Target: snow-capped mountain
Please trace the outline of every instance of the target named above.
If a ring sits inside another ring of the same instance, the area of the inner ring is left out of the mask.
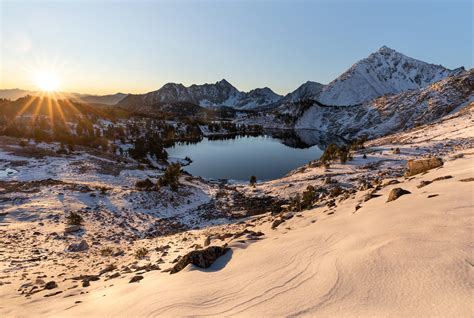
[[[307,82],[298,87],[296,90],[288,94],[282,99],[281,98],[281,103],[292,102],[296,102],[302,100],[317,100],[321,92],[324,87],[324,85],[317,82],[307,81]]]
[[[380,96],[387,94],[395,94],[409,90],[418,89],[442,79],[446,77],[460,72],[463,68],[454,70],[450,70],[440,65],[431,64],[408,57],[383,45],[379,50],[356,63],[344,73],[323,88],[318,98],[319,102],[328,105],[350,105],[359,104]]]
[[[361,104],[352,106],[328,106],[316,101],[300,101],[292,103],[286,103],[270,113],[257,117],[242,118],[241,122],[247,124],[258,124],[268,128],[280,128],[313,129],[350,139],[363,135],[367,135],[372,138],[400,131],[435,121],[449,114],[474,107],[474,70],[470,69],[448,77],[425,87],[396,94],[382,96]]]
[[[259,88],[255,89],[243,94],[238,102],[234,107],[241,109],[253,109],[266,106],[271,105],[278,102],[283,96],[277,94],[267,87],[263,88]]]
[[[121,101],[120,105],[129,105],[132,103],[136,104],[141,102],[146,105],[161,103],[188,102],[204,107],[213,107],[226,106],[241,109],[250,109],[264,106],[275,103],[281,99],[281,96],[275,93],[267,87],[255,89],[249,92],[241,92],[224,79],[213,84],[192,85],[188,87],[181,84],[171,83],[166,84],[158,90],[141,95],[131,95]]]
[[[380,136],[414,127],[418,125],[432,122],[452,112],[456,109],[459,110],[470,105],[474,104],[474,70],[469,70],[458,75],[454,75],[423,88],[388,96],[383,96],[357,106],[345,107],[327,107],[314,105],[307,109],[295,122],[295,128],[311,128],[325,131],[346,137],[350,139],[363,134],[374,137]]]

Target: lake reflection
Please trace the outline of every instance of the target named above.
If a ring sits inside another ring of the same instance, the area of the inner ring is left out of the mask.
[[[255,175],[258,180],[266,180],[280,178],[292,170],[320,157],[325,147],[331,142],[341,142],[341,140],[331,141],[335,138],[329,138],[316,131],[303,130],[299,131],[274,131],[262,136],[240,136],[230,139],[224,139],[212,140],[205,138],[200,142],[192,144],[179,143],[167,149],[169,156],[175,158],[190,157],[193,161],[190,165],[182,168],[193,175],[211,179],[228,179],[242,181],[248,181],[251,175]]]

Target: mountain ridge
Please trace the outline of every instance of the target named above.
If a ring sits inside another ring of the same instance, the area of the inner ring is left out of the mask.
[[[325,105],[344,106],[357,105],[387,94],[396,94],[406,91],[419,89],[450,76],[458,74],[466,69],[462,67],[451,70],[443,66],[429,63],[409,57],[386,46],[382,47],[355,63],[338,77],[326,85],[312,81],[307,81],[291,92],[283,96],[276,94],[270,88],[256,89],[246,92],[240,91],[227,81],[223,79],[213,84],[194,84],[187,87],[182,84],[170,83],[163,85],[160,89],[144,94],[134,95],[141,96],[143,103],[148,104],[159,102],[189,102],[204,107],[214,107],[225,106],[240,109],[269,109],[276,108],[284,104],[304,100],[315,100]],[[136,103],[140,103],[141,98],[124,98],[119,105],[126,106],[131,99]]]
[[[312,81],[307,81],[291,92],[283,96],[276,93],[267,87],[253,89],[247,92],[240,91],[224,78],[214,83],[194,84],[187,86],[180,83],[166,83],[160,89],[141,94],[126,94],[120,93],[101,96],[97,95],[70,93],[64,93],[64,95],[80,101],[113,105],[136,108],[142,106],[146,108],[155,103],[166,103],[185,102],[208,108],[225,106],[245,110],[267,110],[276,108],[287,103],[291,103],[303,100],[315,100],[326,105],[347,106],[360,104],[381,96],[419,89],[445,78],[465,71],[464,66],[452,70],[443,66],[429,63],[409,57],[386,46],[382,47],[355,63],[335,79],[326,85]],[[0,90],[0,97],[13,98],[23,97],[27,94],[41,94],[34,92],[18,89]]]

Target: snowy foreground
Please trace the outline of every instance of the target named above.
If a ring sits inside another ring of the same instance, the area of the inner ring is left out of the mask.
[[[68,317],[212,316],[274,317],[285,316],[354,317],[472,317],[473,250],[472,245],[474,206],[474,133],[471,107],[464,112],[423,127],[371,141],[366,149],[355,154],[354,160],[344,165],[334,164],[326,168],[309,164],[281,179],[258,184],[256,188],[241,185],[224,186],[186,177],[185,199],[172,199],[180,216],[187,216],[182,224],[166,223],[161,225],[179,229],[166,236],[144,238],[139,235],[155,217],[168,217],[174,208],[162,204],[163,198],[173,195],[166,192],[155,194],[155,199],[143,199],[143,206],[132,205],[145,194],[132,190],[133,181],[154,172],[124,167],[116,176],[98,180],[84,168],[72,176],[69,168],[55,178],[90,187],[91,191],[77,192],[78,186],[51,185],[36,192],[22,192],[15,203],[2,198],[0,280],[0,316],[11,317],[46,316]],[[312,209],[288,214],[279,226],[272,229],[275,220],[282,217],[266,213],[233,220],[231,214],[203,215],[202,208],[222,197],[231,200],[238,193],[248,198],[270,196],[285,198],[302,191],[309,185],[334,187],[335,183],[345,190],[332,200],[323,200]],[[214,246],[228,245],[231,249],[208,269],[200,269],[191,265],[173,276],[163,270],[172,267],[176,257],[207,243]],[[68,164],[63,158],[46,157],[43,162],[23,162],[25,171],[11,174],[5,169],[1,180],[20,180],[43,179],[42,166],[56,173]],[[444,160],[444,166],[411,177],[402,177],[407,159],[438,156]],[[67,209],[84,210],[85,230],[79,234],[59,236],[64,229],[64,214]],[[90,242],[88,250],[73,253],[65,251],[68,245],[83,238]],[[402,188],[410,192],[394,201],[386,202],[392,188]],[[85,286],[73,276],[98,274],[99,278]],[[142,260],[135,260],[133,254],[137,248],[146,246],[151,253]],[[20,160],[20,155],[3,150],[3,163]],[[114,256],[99,255],[105,245],[121,251]],[[57,287],[49,289],[42,288],[49,281],[55,281]],[[265,235],[240,234],[244,229]],[[138,283],[128,283],[136,275],[142,276]],[[95,187],[109,187],[101,195]],[[82,153],[81,164],[91,158]]]

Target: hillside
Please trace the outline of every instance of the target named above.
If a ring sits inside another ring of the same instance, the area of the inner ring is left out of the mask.
[[[127,190],[133,179],[153,172],[134,170],[130,166],[120,173],[119,179],[110,177],[89,178],[91,172],[56,174],[65,177],[66,184],[38,183],[41,192],[30,193],[24,184],[23,199],[9,209],[8,224],[1,230],[10,238],[16,237],[8,258],[1,264],[15,275],[1,278],[0,296],[7,301],[0,308],[0,314],[8,316],[24,316],[32,312],[37,316],[179,316],[183,315],[230,316],[364,316],[434,316],[469,317],[471,313],[471,244],[473,200],[472,193],[474,141],[471,108],[444,118],[436,123],[368,142],[366,148],[355,152],[353,160],[345,164],[333,163],[327,168],[310,163],[283,178],[258,184],[255,188],[240,184],[234,188],[251,199],[266,196],[290,197],[312,185],[322,194],[312,208],[295,212],[266,213],[242,219],[237,223],[213,225],[195,207],[216,195],[217,185],[206,185],[197,180],[188,179],[184,183],[188,197],[175,201],[180,212],[187,215],[186,222],[197,222],[194,229],[181,232],[179,223],[169,223],[166,228],[178,233],[135,240],[134,235],[153,220],[154,215],[144,213],[154,200],[144,200],[143,192]],[[96,206],[87,217],[82,238],[95,242],[85,252],[73,253],[63,250],[71,241],[71,233],[61,239],[62,225],[41,212],[46,201],[51,208],[49,214],[60,217],[63,204],[73,207]],[[179,256],[196,249],[196,245],[226,246],[230,249],[207,270],[189,264],[181,272],[171,275],[167,271]],[[408,159],[436,156],[443,159],[444,166],[411,177],[402,177]],[[37,174],[21,173],[20,178],[41,178],[41,172],[62,168],[50,157],[48,166],[36,166]],[[57,282],[57,288],[34,291],[33,287],[44,280],[43,271],[48,270],[47,279]],[[391,202],[386,200],[394,187],[411,192]],[[123,254],[104,256],[99,252],[106,246],[121,249]],[[138,261],[132,257],[139,247],[147,247],[149,255]],[[104,195],[88,196],[98,185],[109,188]],[[125,211],[136,204],[145,204],[133,215]],[[1,152],[2,157],[8,160],[26,160]],[[93,158],[83,156],[77,158],[82,165]],[[171,209],[160,207],[159,214],[172,213]],[[15,217],[27,218],[27,222],[11,222]],[[31,242],[28,232],[35,231],[35,242]],[[82,184],[83,193],[73,194],[80,188],[73,183]],[[108,164],[96,157],[94,165]],[[17,295],[19,285],[26,295]],[[50,263],[50,254],[58,263]],[[128,282],[136,276],[137,283]]]

